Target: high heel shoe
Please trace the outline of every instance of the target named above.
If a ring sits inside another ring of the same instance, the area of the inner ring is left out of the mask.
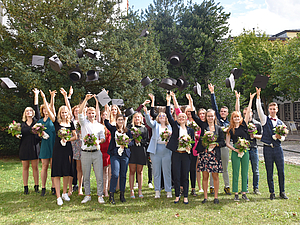
[[[130,198],[135,199],[134,190],[132,188],[131,193],[131,194]]]
[[[143,194],[139,194],[139,198],[143,198],[144,197]],[[142,193],[142,189],[139,189],[139,193]]]

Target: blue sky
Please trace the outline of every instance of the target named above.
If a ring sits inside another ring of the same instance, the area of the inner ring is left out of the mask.
[[[220,5],[224,7],[225,12],[230,12],[231,16],[228,22],[229,22],[232,35],[238,35],[242,32],[243,28],[248,29],[255,28],[264,31],[268,34],[272,35],[280,32],[284,30],[293,29],[300,29],[300,16],[298,16],[300,8],[300,0],[215,0],[216,3],[220,1]],[[153,3],[153,0],[129,0],[129,5],[130,7],[134,6],[134,10],[143,9],[147,8],[151,4]],[[201,4],[202,0],[193,0],[194,4],[195,3]]]

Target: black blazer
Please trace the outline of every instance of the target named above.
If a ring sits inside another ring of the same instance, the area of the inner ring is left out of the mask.
[[[170,106],[167,106],[166,109],[166,114],[170,124],[172,128],[172,134],[168,143],[166,147],[170,150],[176,152],[178,148],[178,142],[180,126],[177,121],[175,121],[171,114]],[[195,140],[194,134],[194,130],[191,128],[186,126],[188,135],[190,135],[191,139],[194,140]],[[194,144],[192,144],[192,146],[191,151],[194,146]]]
[[[209,126],[207,122],[203,122],[195,113],[195,111],[191,111],[191,113],[192,117],[197,124],[197,125],[201,127],[201,131],[200,138],[198,142],[196,148],[196,149],[198,153],[204,152],[205,148],[202,144],[202,141],[201,137],[204,135],[205,131],[209,131]],[[217,125],[215,125],[215,131],[214,133],[218,135],[217,141],[216,141],[219,145],[214,148],[216,152],[217,160],[220,160],[221,158],[221,152],[220,148],[225,146],[226,145],[225,143],[224,134],[221,127]]]
[[[110,141],[107,153],[111,156],[116,155],[118,155],[117,149],[119,149],[116,146],[115,134],[117,130],[116,126],[112,126],[106,118],[104,121],[104,123],[106,127],[111,133],[111,141]],[[131,151],[130,151],[129,147],[132,146],[134,143],[133,139],[129,144],[128,147],[124,149],[124,153],[130,158]],[[130,130],[128,128],[128,131],[126,133],[127,136],[132,139],[132,135]]]

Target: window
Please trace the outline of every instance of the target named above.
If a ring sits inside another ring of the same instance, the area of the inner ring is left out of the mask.
[[[290,109],[291,107],[291,103],[285,103],[284,106],[284,120],[287,121],[291,121],[291,113]]]

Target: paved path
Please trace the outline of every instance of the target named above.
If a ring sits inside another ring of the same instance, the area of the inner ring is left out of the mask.
[[[288,135],[286,139],[282,144],[284,154],[285,162],[288,163],[299,165],[300,165],[300,134],[294,134],[292,135]],[[262,159],[263,161],[263,149],[261,144],[259,144],[258,153],[261,161]]]

